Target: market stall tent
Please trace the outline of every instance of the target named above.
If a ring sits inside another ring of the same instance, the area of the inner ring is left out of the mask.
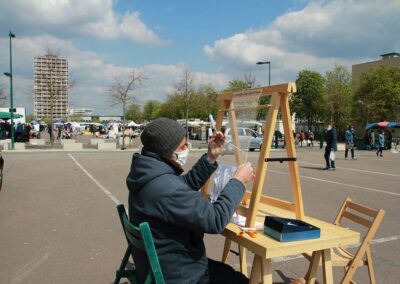
[[[367,130],[379,128],[400,128],[400,122],[393,122],[381,121],[383,122],[367,123],[365,129],[366,130]]]

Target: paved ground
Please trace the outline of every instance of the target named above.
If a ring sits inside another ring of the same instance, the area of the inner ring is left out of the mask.
[[[125,181],[130,166],[132,151],[99,152],[90,150],[81,152],[3,152],[5,161],[3,189],[0,193],[0,283],[112,283],[115,271],[123,255],[126,245],[115,207],[116,203],[127,203],[127,192]],[[336,172],[323,171],[322,150],[315,148],[298,148],[300,172],[306,214],[331,222],[345,197],[350,196],[356,201],[375,208],[385,208],[386,215],[372,246],[374,262],[378,283],[399,283],[400,273],[400,228],[399,224],[400,176],[400,155],[386,151],[383,158],[377,158],[373,152],[358,152],[358,160],[343,160],[343,152],[338,153]],[[272,163],[269,167],[264,193],[283,198],[291,196],[286,164]],[[303,276],[308,263],[298,255],[287,258],[274,260],[273,266],[275,283],[289,283],[290,279]],[[205,238],[209,257],[220,259],[224,240],[220,235],[209,235]],[[361,268],[356,275],[357,283],[368,283],[367,269]],[[203,153],[197,150],[192,152],[189,161],[189,166]],[[258,152],[248,153],[248,160],[256,164]],[[232,156],[221,157],[221,163],[232,163]],[[237,268],[237,257],[231,254],[230,263]],[[334,274],[336,281],[342,275],[342,271],[335,269]],[[282,151],[275,151],[271,154],[276,157],[284,155]]]

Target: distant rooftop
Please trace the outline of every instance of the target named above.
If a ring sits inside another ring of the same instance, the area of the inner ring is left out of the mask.
[[[389,53],[380,55],[382,58],[383,59],[388,59],[396,57],[399,57],[400,55],[400,53],[391,52],[393,53]]]

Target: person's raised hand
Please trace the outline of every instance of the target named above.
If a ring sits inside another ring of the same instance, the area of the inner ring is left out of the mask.
[[[253,167],[252,167],[250,162],[247,162],[239,166],[234,176],[234,178],[238,179],[239,180],[244,184],[246,184],[254,179],[255,175]]]
[[[214,163],[217,159],[221,153],[225,140],[224,134],[220,131],[216,131],[213,136],[209,137],[208,152],[208,158],[209,162]]]

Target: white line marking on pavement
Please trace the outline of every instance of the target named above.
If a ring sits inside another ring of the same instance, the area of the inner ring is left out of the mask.
[[[360,172],[371,173],[376,174],[389,176],[400,177],[400,175],[396,174],[385,173],[383,172],[378,172],[366,170],[356,169],[352,168],[340,167],[336,167],[340,169],[345,169],[347,170]],[[305,164],[321,166],[321,168],[325,167],[326,166],[322,164],[318,164],[307,162],[298,162],[301,164]]]
[[[36,257],[30,261],[22,267],[15,273],[16,277],[12,279],[10,283],[12,284],[16,284],[21,282],[25,280],[34,270],[40,266],[48,259],[49,255],[49,253],[47,253],[42,256],[40,256]]]
[[[384,238],[376,239],[371,241],[371,244],[378,244],[387,242],[391,241],[395,241],[400,239],[400,235],[394,235],[396,236],[392,236]],[[272,262],[277,263],[292,260],[304,257],[301,255],[292,255],[294,256],[282,257],[278,257],[273,259]],[[348,246],[348,248],[356,248],[360,246],[360,243],[357,244]],[[249,265],[251,265],[250,263]]]
[[[362,189],[371,191],[376,192],[383,193],[391,195],[400,196],[400,193],[397,193],[388,191],[380,190],[372,188],[365,187],[349,184],[333,181],[322,179],[300,175],[301,178],[309,179],[323,182],[335,184],[345,186],[354,188],[358,189]],[[272,172],[280,174],[288,175],[290,173],[279,171],[273,170],[269,170],[267,171]]]
[[[117,205],[122,203],[106,188],[89,173],[71,154],[68,154],[68,155],[76,164],[96,185]]]

